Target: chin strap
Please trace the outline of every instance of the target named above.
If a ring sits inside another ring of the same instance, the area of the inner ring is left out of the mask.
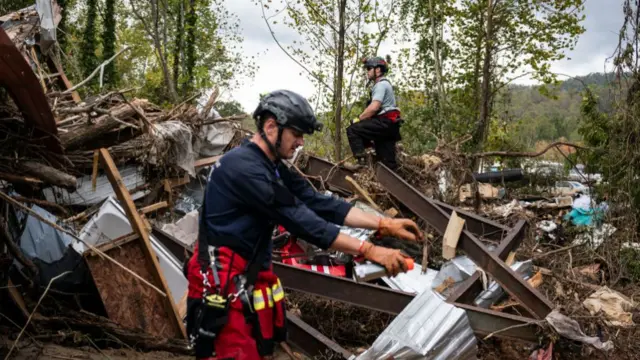
[[[281,145],[282,135],[284,128],[283,126],[279,125],[278,126],[278,133],[275,146],[268,139],[263,129],[261,129],[259,133],[260,133],[261,138],[266,142],[269,149],[272,154],[274,155],[276,162],[280,160],[281,158],[280,154],[277,150],[280,146]]]

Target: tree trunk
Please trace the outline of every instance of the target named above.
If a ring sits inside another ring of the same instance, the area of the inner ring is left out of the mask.
[[[151,3],[153,18],[153,29],[154,33],[153,40],[156,51],[162,70],[164,80],[170,100],[174,103],[178,103],[179,100],[168,65],[167,60],[166,53],[163,48],[159,26],[160,18],[158,0],[152,0]]]
[[[93,141],[116,128],[122,124],[108,115],[102,115],[96,119],[94,125],[81,127],[68,132],[60,134],[60,140],[66,151],[77,149],[84,145]],[[124,120],[129,117],[136,115],[136,113],[132,106],[126,103],[123,103],[110,110],[112,116],[120,120]],[[144,108],[147,104],[147,100],[135,99],[130,103],[134,106]]]
[[[482,42],[485,35],[483,32],[479,32],[476,43],[475,56],[474,72],[473,81],[474,88],[473,101],[473,116],[474,123],[476,126],[479,122],[480,94],[481,90],[480,89],[481,85],[480,78],[480,70],[482,50]],[[479,15],[478,24],[484,24],[483,14],[480,10]]]
[[[19,170],[26,173],[47,183],[73,190],[77,189],[77,181],[75,177],[52,167],[33,161],[22,161],[19,166]]]
[[[484,144],[486,138],[489,125],[491,95],[491,67],[492,57],[493,35],[493,0],[487,0],[488,5],[487,10],[486,28],[485,51],[483,63],[482,99],[480,109],[480,119],[477,125],[476,131],[474,135],[474,140],[476,147],[476,151],[481,150]]]
[[[185,63],[185,70],[187,77],[186,82],[185,80],[183,91],[187,92],[193,88],[194,78],[194,70],[196,61],[195,54],[196,50],[195,48],[197,15],[196,12],[197,0],[190,0],[189,7],[189,11],[186,17],[186,21],[185,21],[187,36],[186,42]]]
[[[115,2],[117,0],[106,0],[105,5],[105,15],[103,37],[102,36],[103,46],[103,60],[109,59],[115,55],[116,35]],[[104,83],[116,87],[116,78],[115,60],[105,66],[104,73]]]
[[[433,0],[429,0],[429,10],[431,19],[431,23],[432,41],[434,54],[435,72],[436,79],[437,83],[438,103],[438,123],[440,127],[444,122],[443,108],[445,101],[445,95],[442,80],[442,73],[440,63],[440,58],[438,45],[438,41],[437,30],[435,20],[435,15],[433,7]]]
[[[184,1],[180,0],[178,5],[176,22],[177,26],[174,55],[173,66],[173,82],[177,89],[179,83],[180,65],[181,58],[183,49],[182,48],[184,36],[183,37],[184,27]]]
[[[339,9],[339,20],[340,22],[339,26],[338,41],[337,64],[337,71],[334,89],[335,127],[336,127],[335,140],[335,158],[337,162],[341,161],[342,137],[342,89],[344,73],[344,58],[345,36],[346,33],[345,24],[346,0],[340,0]]]

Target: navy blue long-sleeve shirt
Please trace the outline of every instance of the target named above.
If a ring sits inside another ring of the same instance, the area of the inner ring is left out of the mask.
[[[251,259],[258,240],[267,233],[269,237],[274,224],[282,225],[292,233],[323,249],[329,248],[339,233],[338,225],[343,225],[345,218],[351,207],[347,202],[316,192],[302,176],[289,170],[283,163],[274,164],[256,144],[247,141],[243,145],[228,152],[215,164],[210,174],[203,206],[201,210],[209,244],[228,247],[247,260]],[[266,260],[263,266],[268,267],[271,260],[272,245],[270,239],[267,248]]]

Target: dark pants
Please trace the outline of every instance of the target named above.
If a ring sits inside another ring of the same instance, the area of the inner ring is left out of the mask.
[[[393,170],[397,169],[396,152],[396,143],[401,140],[399,121],[395,122],[383,117],[375,117],[370,119],[360,121],[349,126],[346,131],[348,139],[352,152],[356,158],[363,157],[365,153],[365,146],[373,142],[376,154],[376,160],[381,162],[388,167]]]

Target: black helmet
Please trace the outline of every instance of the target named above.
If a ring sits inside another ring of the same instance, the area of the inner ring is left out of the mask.
[[[365,68],[369,68],[370,67],[374,68],[376,67],[380,67],[383,73],[386,73],[388,69],[388,65],[387,61],[383,58],[378,56],[374,57],[371,57],[363,59],[363,63]]]
[[[278,90],[270,93],[263,97],[260,102],[253,115],[259,130],[261,130],[262,121],[261,116],[264,112],[268,112],[274,115],[278,124],[284,127],[290,127],[306,134],[313,134],[314,131],[321,131],[324,125],[317,120],[309,103],[304,97],[294,92],[287,90]]]

